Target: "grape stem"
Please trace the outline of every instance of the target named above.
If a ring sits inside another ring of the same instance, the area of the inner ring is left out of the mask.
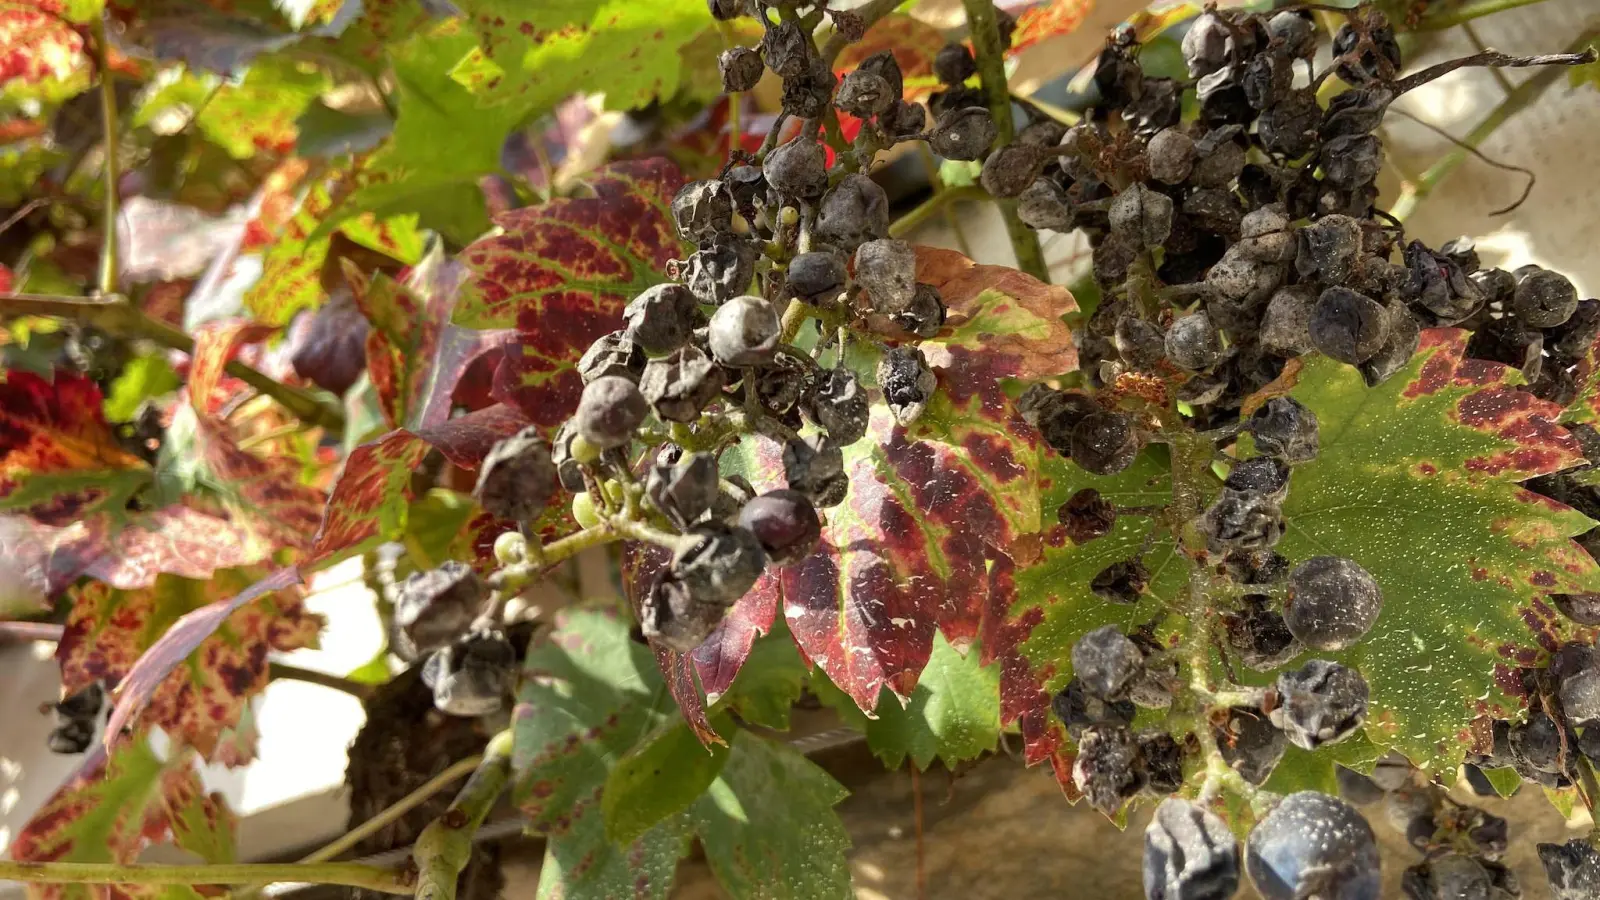
[[[1413,31],[1437,31],[1463,24],[1484,16],[1543,2],[1545,0],[1469,0],[1453,8],[1442,9],[1423,15]]]
[[[987,104],[996,126],[997,136],[993,149],[998,149],[1012,142],[1015,134],[1011,95],[1004,68],[1005,48],[1002,44],[991,0],[963,0],[981,84],[987,98]],[[1019,268],[1043,282],[1049,282],[1049,275],[1037,233],[1023,223],[1018,215],[1016,199],[996,198]]]
[[[889,236],[898,239],[903,238],[944,209],[948,205],[957,201],[982,199],[987,197],[987,193],[975,185],[971,186],[948,187],[938,191],[890,224]]]
[[[418,837],[413,849],[413,860],[417,874],[415,897],[419,900],[455,900],[458,878],[472,856],[473,838],[509,781],[512,734],[508,729],[492,738],[468,781],[445,812],[426,827]]]
[[[87,324],[124,337],[149,340],[158,345],[190,355],[194,353],[195,341],[184,332],[146,314],[124,297],[114,294],[91,298],[44,294],[0,292],[0,319],[28,316],[45,316]],[[236,360],[226,363],[226,371],[277,402],[302,422],[336,433],[342,432],[345,424],[343,412],[334,404],[326,402],[299,388],[284,384],[259,371]]]
[[[363,888],[389,894],[410,895],[413,888],[402,874],[385,868],[357,863],[173,865],[84,863],[80,862],[26,862],[0,860],[0,880],[50,884],[211,885],[266,883],[317,883]]]
[[[104,295],[116,294],[119,268],[118,235],[118,186],[119,182],[117,108],[113,74],[109,64],[109,49],[105,26],[105,14],[101,13],[92,23],[91,28],[97,74],[99,78],[102,121],[103,128],[104,206],[102,248],[98,271],[98,291]]]
[[[294,680],[316,685],[345,693],[364,702],[371,694],[371,687],[346,678],[285,663],[273,661],[268,664],[269,680]]]

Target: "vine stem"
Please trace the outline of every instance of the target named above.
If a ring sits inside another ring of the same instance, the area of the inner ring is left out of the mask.
[[[148,315],[123,297],[114,294],[90,298],[56,295],[0,292],[0,318],[34,315],[70,320],[91,325],[121,336],[148,340],[167,348],[193,356],[195,341],[182,331]],[[224,368],[227,372],[277,402],[303,423],[342,433],[345,423],[343,412],[331,403],[326,403],[304,390],[278,381],[258,370],[236,360],[230,360]]]
[[[985,198],[988,194],[979,186],[961,186],[959,187],[947,187],[938,191],[891,223],[889,233],[891,237],[902,238],[942,211],[947,205],[960,200],[975,200]]]
[[[371,694],[371,687],[339,676],[274,661],[268,664],[269,679],[282,679],[299,681],[343,692],[364,702]]]
[[[1015,135],[1011,96],[1004,68],[1004,48],[1001,43],[992,0],[963,0],[981,83],[997,130],[996,149],[1009,144]],[[1016,200],[996,198],[1020,270],[1048,283],[1049,277],[1037,233],[1023,224],[1019,217]]]
[[[101,257],[99,261],[98,288],[102,295],[116,294],[119,268],[118,235],[118,144],[117,109],[113,74],[110,68],[104,12],[92,24],[92,35],[97,72],[99,76],[101,108],[104,137],[104,216]]]
[[[1486,140],[1515,115],[1530,106],[1564,74],[1562,68],[1546,68],[1540,70],[1517,86],[1448,153],[1423,172],[1415,183],[1405,184],[1390,213],[1395,219],[1403,221],[1415,212],[1416,207],[1427,197]],[[1592,42],[1596,33],[1593,29],[1584,32],[1569,48],[1570,52],[1580,52]]]
[[[418,837],[413,849],[413,860],[417,873],[415,897],[419,900],[455,900],[459,876],[471,857],[474,835],[509,782],[512,735],[508,729],[493,737],[469,780],[443,815],[429,824]]]
[[[412,894],[412,885],[401,874],[389,869],[359,863],[179,865],[78,863],[70,862],[21,862],[0,859],[0,880],[54,884],[211,885],[261,883],[318,883],[362,888],[397,895]]]
[[[301,865],[328,861],[351,849],[361,841],[397,820],[437,793],[475,770],[483,761],[483,755],[475,754],[453,764],[421,786],[332,842],[300,860]]]

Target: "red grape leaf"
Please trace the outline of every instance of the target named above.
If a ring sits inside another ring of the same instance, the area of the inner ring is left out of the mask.
[[[372,326],[366,341],[367,370],[386,421],[392,427],[404,427],[418,410],[442,332],[447,325],[452,298],[436,294],[426,303],[411,290],[378,271],[369,279],[349,259],[343,261],[345,280],[350,284],[356,305]]]
[[[190,401],[197,415],[204,417],[214,416],[233,398],[234,392],[218,390],[224,381],[225,367],[238,353],[242,346],[264,341],[279,329],[275,326],[239,318],[202,324],[193,330],[194,344],[187,384]]]
[[[79,769],[18,832],[10,848],[11,857],[20,862],[135,863],[146,846],[170,839],[179,847],[212,864],[233,862],[236,818],[220,793],[206,793],[190,754],[178,752],[163,760],[142,737],[119,744],[109,755],[103,746],[94,748]],[[35,900],[126,900],[159,897],[199,900],[201,894],[193,888],[159,890],[150,886],[111,885],[29,884],[29,896]]]
[[[729,609],[724,619],[708,638],[690,654],[708,705],[715,704],[729,689],[748,658],[758,636],[769,633],[776,619],[782,600],[781,579],[776,571],[769,568],[755,585]]]
[[[303,582],[296,566],[287,566],[274,571],[244,588],[235,596],[214,600],[183,614],[170,624],[125,670],[114,694],[115,704],[107,722],[106,741],[108,746],[146,710],[158,696],[169,699],[163,692],[169,675],[236,613],[258,599]],[[276,632],[270,618],[258,614],[247,617],[234,626],[259,641],[272,641],[280,638],[302,640],[302,647],[315,639],[316,629],[304,636]],[[267,606],[272,610],[291,610],[295,614],[284,623],[291,629],[319,628],[321,619],[305,613],[297,596],[286,600],[275,600]],[[194,701],[194,690],[181,690],[185,678],[173,682],[181,687],[176,700]],[[199,591],[208,594],[216,581],[203,583]],[[236,705],[231,724],[238,722],[238,709]]]
[[[1585,351],[1574,371],[1574,382],[1577,388],[1576,395],[1561,414],[1561,422],[1593,424],[1600,420],[1600,338],[1596,338]]]
[[[438,449],[450,462],[463,468],[475,469],[496,442],[520,430],[528,424],[518,411],[502,403],[417,430],[398,429],[355,449],[348,458],[334,486],[311,548],[311,563],[319,563],[374,536],[394,537],[403,529],[405,511],[412,495],[411,479],[430,446]]]
[[[848,45],[842,50],[834,64],[835,71],[841,75],[857,66],[868,57],[885,50],[892,51],[906,83],[903,97],[910,102],[923,101],[935,90],[941,87],[934,76],[933,59],[947,42],[943,34],[933,26],[909,15],[894,13],[881,19],[868,30],[861,41]]]
[[[0,509],[18,510],[46,524],[69,524],[103,507],[117,509],[151,478],[148,465],[121,448],[103,414],[103,401],[99,387],[85,376],[58,371],[52,381],[31,372],[8,370],[0,384]]]
[[[35,101],[48,105],[56,104],[86,89],[90,83],[92,66],[85,52],[84,39],[72,23],[87,21],[98,16],[102,3],[88,0],[0,0],[0,64],[0,95],[10,106],[22,101]]]
[[[621,309],[636,293],[664,280],[667,261],[685,254],[668,207],[683,178],[669,161],[657,159],[609,164],[597,170],[589,182],[593,196],[559,200],[506,213],[496,218],[505,233],[470,244],[459,257],[470,273],[458,296],[454,316],[456,324],[478,328],[517,327],[519,334],[496,375],[495,397],[518,406],[536,425],[555,427],[574,409],[582,387],[574,364],[595,339],[621,326]]]
[[[1017,24],[1007,56],[1016,55],[1049,38],[1074,32],[1081,26],[1094,5],[1094,0],[1047,0],[1023,11],[1017,18]]]
[[[223,503],[233,518],[272,546],[305,550],[309,547],[321,521],[326,498],[321,491],[298,482],[300,464],[296,460],[285,457],[266,458],[241,448],[223,423],[198,418],[195,425],[195,450],[198,461],[209,474],[209,486],[223,496]]]
[[[321,617],[306,612],[298,595],[282,594],[233,611],[196,646],[179,669],[165,678],[152,690],[143,724],[156,725],[209,758],[215,750],[223,730],[237,725],[244,705],[267,684],[267,654],[313,645],[322,626]],[[250,569],[221,570],[204,582],[163,575],[151,587],[125,592],[94,581],[77,589],[56,657],[61,666],[63,689],[71,694],[97,681],[115,689],[152,644],[184,616],[248,587],[260,573]]]

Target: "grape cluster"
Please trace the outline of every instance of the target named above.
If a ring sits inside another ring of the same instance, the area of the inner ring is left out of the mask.
[[[1347,652],[1373,630],[1383,609],[1383,589],[1358,562],[1330,555],[1291,560],[1278,553],[1293,470],[1318,458],[1321,443],[1316,415],[1293,398],[1264,391],[1294,358],[1315,352],[1357,369],[1369,387],[1385,382],[1413,359],[1424,327],[1453,326],[1471,331],[1467,354],[1519,368],[1538,396],[1564,404],[1573,398],[1573,371],[1600,333],[1600,301],[1580,300],[1570,280],[1542,268],[1486,269],[1465,238],[1432,250],[1377,207],[1376,178],[1384,158],[1378,127],[1394,98],[1465,61],[1405,77],[1393,28],[1368,7],[1344,12],[1328,67],[1317,72],[1318,27],[1307,9],[1260,12],[1208,8],[1191,24],[1180,45],[1190,80],[1147,76],[1132,29],[1112,33],[1093,71],[1098,103],[1070,129],[1040,119],[984,159],[980,181],[992,195],[1013,199],[1029,227],[1085,233],[1102,299],[1078,334],[1082,374],[1066,388],[1034,384],[1017,399],[1018,412],[1050,449],[1093,476],[1122,474],[1150,444],[1169,444],[1174,458],[1228,466],[1221,485],[1165,507],[1121,507],[1092,487],[1080,490],[1056,511],[1067,537],[1077,545],[1101,539],[1125,517],[1149,520],[1149,536],[1135,555],[1115,561],[1090,578],[1089,591],[1110,604],[1135,605],[1152,592],[1149,552],[1164,529],[1195,568],[1189,591],[1137,629],[1106,626],[1084,634],[1071,649],[1071,677],[1052,707],[1078,751],[1071,772],[1077,790],[1108,816],[1141,791],[1166,796],[1187,769],[1207,771],[1200,803],[1165,799],[1146,835],[1145,882],[1149,897],[1193,899],[1233,897],[1243,869],[1266,898],[1377,898],[1377,847],[1371,827],[1351,804],[1317,793],[1290,794],[1259,820],[1242,853],[1207,805],[1225,778],[1262,786],[1291,746],[1313,751],[1356,735],[1370,714],[1368,680],[1350,664],[1319,656]],[[1405,766],[1404,778],[1373,792],[1427,860],[1406,874],[1412,898],[1519,896],[1514,877],[1496,861],[1507,843],[1503,820],[1456,804]],[[1571,784],[1578,754],[1600,750],[1600,652],[1586,645],[1564,649],[1529,678],[1529,696],[1549,698],[1521,723],[1498,722],[1494,756],[1477,759],[1553,787]],[[1600,494],[1568,475],[1529,484],[1572,505],[1600,514]],[[1157,633],[1173,613],[1205,640],[1193,647],[1163,641]],[[1577,620],[1600,624],[1600,597],[1557,597]],[[971,72],[959,53],[946,51],[935,67],[947,84]],[[1139,709],[1180,710],[1170,732],[1148,726]],[[1317,90],[1331,73],[1350,87],[1323,106]],[[1240,683],[1234,666],[1272,675],[1263,688]],[[1600,462],[1600,434],[1579,430],[1593,462]],[[1221,660],[1228,684],[1209,685],[1212,654]],[[1545,858],[1580,869],[1584,860],[1552,851]],[[1473,60],[1496,65],[1510,59],[1489,53]]]

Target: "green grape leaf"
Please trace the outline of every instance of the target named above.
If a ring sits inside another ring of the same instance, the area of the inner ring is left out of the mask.
[[[45,138],[35,138],[0,144],[0,205],[14,206],[29,200],[46,172],[66,159],[66,153],[53,142]],[[0,1],[0,38],[4,35],[5,4]],[[4,65],[0,62],[0,72],[4,72]]]
[[[537,425],[555,427],[575,408],[582,386],[575,363],[594,340],[620,326],[622,306],[645,288],[664,280],[667,261],[686,255],[668,208],[683,179],[669,161],[658,159],[616,163],[601,167],[588,179],[593,196],[564,199],[508,212],[496,218],[504,233],[481,240],[464,249],[460,258],[470,272],[457,297],[454,323],[471,328],[518,328],[519,335],[495,377],[495,397],[516,405]]]
[[[1370,774],[1374,764],[1385,751],[1369,740],[1364,732],[1358,732],[1339,743],[1323,746],[1314,751],[1305,750],[1291,744],[1262,787],[1266,790],[1281,794],[1312,790],[1337,796],[1339,792],[1335,769],[1338,764],[1365,774]]]
[[[529,119],[545,114],[569,96],[602,86],[608,108],[636,109],[657,98],[671,96],[680,82],[681,59],[679,50],[707,25],[703,0],[654,0],[648,4],[627,0],[586,0],[557,4],[528,4],[505,0],[465,0],[459,3],[481,38],[481,48],[468,55],[452,74],[487,102],[508,104]]]
[[[135,863],[144,848],[170,837],[177,846],[212,864],[233,863],[236,820],[220,793],[206,794],[189,753],[174,753],[164,761],[143,736],[122,742],[108,755],[104,747],[95,747],[78,772],[60,787],[13,839],[9,855],[18,862]],[[157,895],[150,889],[129,885],[107,886],[56,884],[30,884],[29,896],[43,900],[130,900]],[[192,887],[163,890],[159,896],[197,900],[202,896]]]
[[[850,839],[833,807],[848,794],[844,786],[792,748],[742,730],[736,733],[720,775],[688,813],[711,868],[725,891],[735,900],[821,900],[852,897],[850,873],[846,857]]]
[[[263,236],[270,246],[264,256],[262,275],[245,293],[244,304],[259,323],[282,326],[288,323],[299,310],[316,307],[326,295],[322,280],[323,270],[334,244],[334,236],[323,232],[322,222],[337,214],[360,178],[360,168],[340,169],[331,176],[313,182],[292,216],[286,216],[280,230]],[[424,241],[414,216],[396,216],[380,220],[369,213],[342,220],[336,230],[357,245],[407,265],[420,260]]]
[[[688,818],[681,813],[664,820],[627,845],[619,847],[608,837],[603,817],[596,804],[591,801],[574,808],[572,825],[561,833],[549,836],[535,900],[580,900],[584,898],[632,898],[636,900],[664,900],[669,895],[679,861],[689,850],[691,837]]]
[[[311,103],[295,122],[297,137],[295,156],[307,159],[324,159],[363,153],[376,147],[394,131],[395,121],[387,112],[353,113],[333,109],[319,100]]]
[[[513,129],[525,118],[519,109],[503,104],[485,104],[449,76],[450,70],[478,41],[454,18],[389,49],[396,87],[398,111],[388,143],[375,151],[361,175],[361,184],[341,208],[338,216],[323,224],[324,231],[347,216],[368,211],[382,217],[416,213],[422,225],[439,231],[457,243],[466,244],[488,228],[489,220],[479,178],[502,171],[501,149]]]
[[[212,758],[223,729],[237,725],[247,701],[267,685],[267,653],[314,645],[323,623],[321,617],[307,612],[297,596],[288,593],[235,611],[186,658],[179,670],[161,682],[151,698],[145,723],[159,725],[171,736]],[[55,655],[61,665],[63,689],[72,694],[99,680],[113,689],[125,679],[135,662],[183,616],[247,587],[261,574],[250,569],[217,571],[209,581],[197,581],[164,574],[149,587],[127,592],[94,581],[74,590],[72,607]]]
[[[1522,778],[1513,767],[1508,767],[1484,769],[1483,773],[1498,795],[1503,798],[1510,798],[1522,784]]]
[[[214,77],[187,73],[156,90],[140,104],[133,117],[134,125],[148,126],[160,116],[178,112],[193,116],[200,132],[236,159],[247,159],[261,153],[287,154],[293,151],[297,136],[295,122],[313,101],[333,84],[323,70],[302,65],[287,54],[257,57],[237,84],[218,80]]]
[[[105,398],[104,410],[106,417],[114,421],[130,421],[144,401],[160,397],[175,391],[182,385],[182,381],[164,355],[151,354],[135,357],[112,382],[110,395]]]
[[[549,642],[530,648],[525,660],[523,681],[513,715],[513,796],[537,830],[559,835],[571,828],[579,810],[589,805],[598,808],[599,794],[614,763],[666,719],[669,703],[660,674],[648,649],[629,638],[628,625],[615,616],[592,610],[571,609],[558,616]]]
[[[814,681],[813,690],[845,719],[866,734],[870,749],[888,768],[899,768],[908,759],[924,772],[936,757],[948,765],[976,757],[996,747],[1001,729],[998,667],[981,665],[977,649],[964,655],[952,647],[942,634],[936,634],[933,651],[908,704],[880,701],[874,719],[869,719],[840,691],[824,680]]]
[[[610,771],[601,795],[601,806],[606,832],[613,842],[625,846],[644,836],[650,829],[690,807],[717,777],[727,757],[727,746],[720,744],[703,745],[695,730],[681,719],[669,723],[649,736],[617,761]],[[731,730],[733,723],[723,720],[721,730]]]
[[[1296,467],[1284,511],[1288,530],[1276,549],[1294,562],[1322,553],[1350,557],[1373,574],[1384,591],[1385,605],[1374,631],[1355,648],[1327,656],[1359,669],[1370,683],[1372,713],[1364,730],[1373,747],[1398,749],[1430,772],[1448,770],[1470,749],[1482,749],[1485,717],[1509,715],[1521,703],[1507,692],[1517,666],[1533,665],[1567,636],[1568,627],[1544,595],[1595,590],[1600,569],[1570,537],[1594,526],[1585,516],[1519,487],[1517,482],[1582,462],[1576,441],[1554,422],[1561,410],[1516,388],[1516,373],[1501,364],[1464,359],[1465,332],[1437,328],[1424,333],[1418,355],[1389,381],[1369,390],[1354,369],[1317,356],[1293,363],[1282,381],[1320,420],[1321,452],[1316,460]],[[1145,525],[1123,516],[1112,533],[1082,547],[1070,548],[1057,527],[1041,532],[1040,560],[1015,575],[1015,592],[993,646],[1004,656],[1006,721],[1020,720],[1036,760],[1061,739],[1047,714],[1049,694],[1067,682],[1071,644],[1084,632],[1109,622],[1127,626],[1149,619],[1155,605],[1112,606],[1091,596],[1086,581],[1102,566],[1133,554]],[[1128,471],[1110,479],[1089,478],[1065,463],[1046,468],[1048,508],[1081,487],[1096,487],[1116,505],[1161,504],[1167,492],[1164,461],[1150,452]],[[1171,598],[1187,579],[1166,541],[1157,541],[1146,558],[1156,599]]]

